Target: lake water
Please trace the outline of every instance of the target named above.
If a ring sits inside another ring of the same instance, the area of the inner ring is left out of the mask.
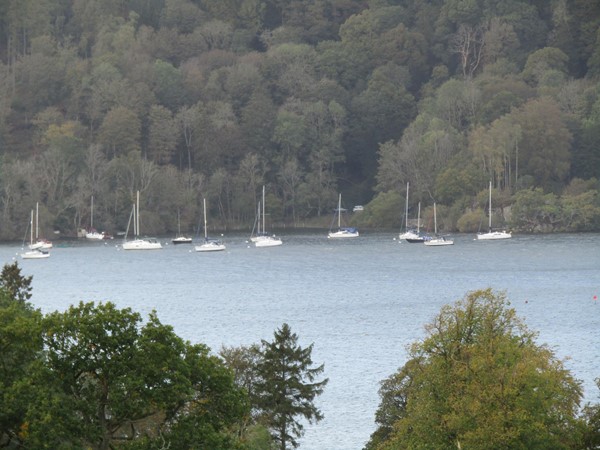
[[[324,233],[282,234],[284,246],[269,248],[250,248],[244,236],[226,236],[227,251],[219,253],[196,253],[191,246],[166,246],[162,251],[130,252],[117,249],[118,241],[102,242],[58,241],[47,260],[20,260],[20,246],[0,245],[0,261],[8,262],[17,257],[24,275],[33,275],[33,304],[44,312],[64,309],[81,301],[109,301],[142,313],[145,318],[155,308],[162,323],[172,325],[178,335],[190,341],[206,343],[217,353],[221,346],[248,345],[273,338],[273,332],[287,321],[303,346],[314,343],[313,362],[325,364],[325,376],[330,379],[323,395],[316,400],[326,419],[315,425],[308,425],[300,448],[304,450],[361,450],[373,430],[380,382],[406,363],[406,345],[424,337],[424,325],[432,320],[442,306],[462,298],[467,291],[489,287],[506,291],[513,306],[531,329],[539,332],[538,342],[548,344],[583,384],[587,401],[599,402],[599,393],[593,380],[600,375],[600,309],[597,298],[600,294],[600,234],[580,234],[517,236],[505,241],[476,242],[473,235],[455,235],[455,246],[431,247],[396,241],[397,233],[365,233],[357,239],[332,241]]]

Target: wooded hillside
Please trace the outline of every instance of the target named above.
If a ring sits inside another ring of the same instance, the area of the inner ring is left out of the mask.
[[[493,179],[498,217],[523,230],[600,230],[600,3],[587,0],[369,0],[3,0],[0,11],[0,239],[22,239],[31,209],[40,201],[40,221],[47,234],[56,229],[67,235],[90,224],[90,198],[94,196],[94,225],[112,231],[124,229],[136,189],[141,191],[145,234],[176,231],[179,211],[182,230],[194,230],[201,219],[202,197],[206,197],[216,226],[251,227],[262,184],[266,184],[270,218],[275,224],[304,225],[330,215],[340,191],[346,205],[368,204],[364,214],[353,219],[365,226],[400,226],[407,181],[411,185],[410,205],[438,203],[443,228],[469,232],[482,222],[489,179]],[[512,215],[500,208],[512,205]]]

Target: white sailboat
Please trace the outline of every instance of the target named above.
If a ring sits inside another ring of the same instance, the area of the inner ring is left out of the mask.
[[[34,213],[32,209],[31,214],[29,229],[30,227],[30,245],[29,243],[30,250],[26,252],[21,254],[22,259],[39,259],[48,258],[50,255],[47,250],[40,247],[35,248],[31,247],[34,245],[34,236],[33,231]]]
[[[95,240],[101,240],[110,239],[114,238],[111,235],[104,232],[100,232],[95,229],[93,225],[94,203],[94,198],[95,197],[91,196],[90,222],[90,227],[85,235],[86,239]]]
[[[425,241],[424,244],[427,246],[445,246],[454,244],[453,240],[447,239],[442,236],[437,236],[437,222],[436,203],[434,203],[434,227],[435,237]]]
[[[419,201],[418,205],[417,226],[416,232],[411,232],[404,237],[405,240],[410,243],[422,243],[428,241],[431,237],[420,234],[420,216],[421,204]]]
[[[489,208],[488,217],[488,233],[481,233],[477,234],[477,240],[494,240],[507,239],[512,237],[511,233],[503,230],[501,231],[492,231],[492,206],[491,202],[492,196],[492,183],[490,180],[489,187]]]
[[[342,211],[341,194],[340,192],[338,199],[337,218],[337,222],[338,230],[334,232],[331,228],[328,234],[328,238],[351,238],[358,237],[359,233],[357,229],[353,227],[341,227],[341,213]]]
[[[207,221],[206,204],[206,200],[204,197],[203,202],[204,226],[204,242],[200,245],[195,246],[195,251],[200,252],[209,252],[222,251],[226,249],[226,247],[223,243],[218,240],[213,239],[209,239],[207,233]]]
[[[35,241],[33,238],[30,243],[28,247],[32,250],[40,249],[43,250],[50,250],[53,246],[52,242],[46,239],[39,238],[39,202],[36,203],[35,224]],[[33,231],[33,226],[32,229]]]
[[[181,234],[180,221],[180,213],[178,209],[178,232],[176,237],[172,239],[172,243],[176,245],[179,244],[188,244],[192,243],[192,238]]]
[[[258,225],[257,235],[251,238],[255,245],[255,247],[269,247],[278,246],[282,245],[282,241],[280,238],[273,235],[266,235],[265,206],[265,187],[263,184],[262,193],[262,214],[260,208],[260,202],[259,204],[257,221]],[[261,222],[262,218],[262,230],[260,226]]]
[[[420,221],[420,202],[419,205],[419,214],[417,220],[417,230],[409,229],[408,224],[408,216],[409,194],[409,182],[407,182],[406,189],[405,212],[405,219],[404,217],[405,225],[405,229],[404,233],[399,233],[399,239],[403,239],[408,241],[412,240],[414,242],[423,242],[424,238],[420,235],[419,231]]]
[[[136,202],[133,206],[125,235],[124,241],[121,247],[125,250],[149,250],[162,249],[162,245],[158,242],[156,238],[150,238],[146,237],[140,238],[139,233],[140,228],[139,221],[139,191],[137,191]],[[132,217],[133,218],[134,228],[134,239],[130,241],[126,241]]]

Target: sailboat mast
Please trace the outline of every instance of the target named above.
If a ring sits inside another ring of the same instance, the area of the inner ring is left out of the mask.
[[[491,202],[492,198],[492,182],[490,179],[489,186],[489,212],[488,227],[490,232],[491,232],[491,228],[492,212],[492,206]]]
[[[35,217],[36,224],[36,228],[35,237],[37,241],[39,234],[39,202],[36,202],[36,219]]]
[[[206,207],[206,200],[207,199],[203,198],[203,206],[204,224],[204,235],[206,241],[207,239],[207,226]]]
[[[262,214],[262,219],[263,221],[262,228],[264,234],[266,229],[265,224],[265,187],[263,184],[262,195],[262,209],[263,207]]]
[[[261,201],[258,202],[257,215],[257,236],[261,234]]]
[[[409,182],[407,182],[406,192],[405,211],[405,231],[408,231],[408,211],[409,191]]]
[[[418,206],[418,211],[417,228],[417,233],[419,233],[420,229],[420,207],[421,205],[419,201]]]
[[[91,199],[91,204],[90,221],[90,229],[93,229],[93,216],[94,198],[92,194]]]
[[[139,225],[139,196],[140,194],[138,189],[136,197],[136,208],[135,227],[135,232],[136,236],[138,236],[140,232]]]
[[[30,228],[30,244],[33,244],[33,226],[34,216],[34,212],[35,211],[31,210]]]
[[[341,193],[339,194],[338,207],[338,228],[342,227],[341,226]]]
[[[434,201],[434,232],[436,236],[437,234],[437,219],[436,208],[436,204]]]

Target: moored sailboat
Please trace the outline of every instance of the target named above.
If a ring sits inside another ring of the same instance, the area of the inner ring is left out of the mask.
[[[408,216],[409,194],[409,182],[407,182],[406,187],[406,192],[405,209],[404,220],[405,228],[404,232],[399,234],[399,239],[419,239],[419,232],[412,229],[409,229],[408,224]],[[420,217],[419,217],[417,222],[417,226],[419,225]]]
[[[146,237],[139,237],[140,224],[139,217],[139,191],[137,191],[136,202],[133,206],[130,216],[122,247],[125,250],[149,250],[162,249],[162,245],[158,242],[156,238]],[[130,241],[126,241],[131,220],[133,219],[134,229],[134,239]]]
[[[488,223],[488,233],[481,233],[477,234],[477,240],[494,240],[507,239],[512,237],[511,233],[504,230],[492,230],[492,202],[491,204],[492,196],[492,183],[490,180],[489,185],[489,196]]]
[[[185,235],[181,233],[180,218],[180,213],[178,209],[178,232],[175,238],[172,239],[172,243],[176,245],[179,244],[188,244],[192,243],[192,238]]]
[[[405,233],[404,238],[407,242],[412,243],[423,243],[430,239],[430,237],[420,233],[420,223],[421,221],[420,216],[421,204],[419,201],[418,205],[417,226],[416,232],[412,231]]]
[[[39,202],[36,203],[35,222],[35,239],[32,239],[28,247],[32,250],[40,249],[41,250],[50,250],[53,246],[52,242],[46,239],[39,237]],[[32,226],[32,232],[33,230],[33,225]],[[31,222],[33,223],[33,218]]]
[[[30,242],[29,246],[30,250],[26,252],[21,254],[22,259],[39,259],[48,258],[50,255],[47,249],[43,249],[42,247],[32,247],[34,244],[33,226],[34,218],[34,213],[32,209],[31,214],[29,229],[30,233]]]
[[[209,239],[207,232],[207,221],[206,204],[206,200],[204,197],[203,202],[204,226],[204,241],[202,244],[195,246],[195,251],[200,252],[209,252],[222,251],[226,249],[226,247],[221,241],[214,239]]]
[[[453,245],[455,241],[446,238],[442,236],[437,236],[437,220],[436,203],[434,203],[434,229],[435,237],[425,241],[424,244],[427,246],[442,246]]]
[[[94,227],[93,219],[94,215],[94,196],[91,196],[90,219],[90,228],[86,231],[85,236],[86,239],[95,240],[100,240],[113,239],[113,236],[103,231],[101,232],[97,231]]]
[[[258,227],[256,236],[251,237],[252,243],[253,241],[256,247],[268,247],[279,246],[283,243],[281,239],[273,235],[269,235],[266,233],[265,194],[265,187],[263,184],[262,193],[262,212],[261,209],[261,204],[259,203],[258,211],[257,222]],[[262,221],[262,230],[261,227],[261,219]]]
[[[330,228],[330,230],[328,234],[328,238],[353,238],[359,236],[359,232],[356,228],[352,227],[341,227],[341,217],[342,209],[341,196],[341,192],[338,197],[337,218],[337,224],[338,228],[336,232]],[[334,218],[335,221],[335,215]]]

